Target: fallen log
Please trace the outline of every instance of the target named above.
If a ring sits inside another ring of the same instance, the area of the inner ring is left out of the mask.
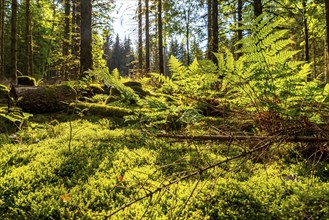
[[[201,141],[208,141],[206,140],[223,142],[242,141],[252,141],[273,140],[282,140],[285,142],[305,142],[318,143],[329,142],[329,138],[325,138],[308,136],[258,136],[245,136],[241,135],[233,136],[235,135],[230,136],[218,135],[200,135],[196,136],[186,135],[187,136],[182,135],[164,134],[159,133],[154,136],[161,138],[170,138],[180,140]]]
[[[15,106],[21,108],[25,112],[34,114],[41,113],[46,113],[55,112],[63,110],[67,108],[68,104],[77,99],[77,94],[75,90],[71,87],[66,85],[60,85],[38,86],[28,86],[12,85],[11,89],[9,94],[11,98],[8,103],[8,108]]]

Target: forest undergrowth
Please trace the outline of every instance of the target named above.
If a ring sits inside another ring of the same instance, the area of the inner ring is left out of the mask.
[[[78,101],[68,104],[67,109],[61,112],[44,114],[29,114],[16,107],[9,108],[5,106],[9,88],[1,85],[0,102],[0,130],[0,215],[1,219],[329,219],[328,155],[329,129],[328,104],[329,86],[320,80],[305,81],[310,71],[310,64],[292,61],[290,57],[299,52],[291,50],[292,41],[286,38],[287,31],[275,28],[283,22],[269,17],[256,21],[259,26],[250,26],[257,35],[250,35],[241,42],[243,55],[237,60],[228,48],[222,47],[217,55],[218,66],[207,60],[195,60],[190,66],[185,66],[174,57],[169,60],[170,76],[153,73],[137,78],[122,78],[116,69],[111,74],[105,69],[92,70],[82,81],[67,81],[62,83],[71,86],[77,91]]]

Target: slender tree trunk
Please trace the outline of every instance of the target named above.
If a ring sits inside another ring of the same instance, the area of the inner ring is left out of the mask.
[[[218,0],[213,0],[212,9],[212,37],[213,41],[212,46],[212,52],[218,52],[219,46],[218,47],[219,41],[219,34],[218,17]],[[218,62],[215,55],[213,54],[212,53],[212,59],[211,59],[217,66]]]
[[[63,49],[63,53],[64,59],[63,66],[64,76],[65,80],[68,80],[68,69],[67,71],[68,62],[67,57],[68,59],[70,48],[70,26],[70,11],[71,9],[70,0],[65,0],[64,3],[65,12],[64,25],[64,30]]]
[[[238,41],[242,40],[242,33],[243,35],[242,31],[241,26],[242,28],[242,4],[243,4],[242,0],[238,0],[237,12],[238,14],[238,21],[237,25],[238,29],[237,34],[237,39]],[[237,47],[238,51],[239,50],[242,48],[242,44],[238,44]],[[237,53],[237,58],[241,57],[242,53],[238,52],[240,53]]]
[[[186,51],[187,65],[190,65],[190,40],[189,42],[190,34],[190,8],[188,5],[188,9],[186,13]]]
[[[159,62],[159,72],[162,74],[164,74],[164,62],[163,45],[163,36],[162,31],[163,27],[162,20],[162,0],[158,0],[158,17],[157,21],[158,25],[158,44]]]
[[[73,0],[73,4],[72,21],[72,43],[71,41],[72,49],[72,54],[74,58],[74,60],[79,60],[80,58],[80,46],[81,40],[80,35],[81,17],[80,10],[81,12],[80,1],[78,0]],[[72,76],[76,79],[78,78],[79,70],[80,69],[79,62],[74,62],[73,74]]]
[[[17,6],[18,8],[17,0],[12,0],[11,9],[12,9],[11,22],[11,55],[10,53],[11,58],[10,75],[10,77],[11,83],[16,84],[17,84]]]
[[[261,15],[263,11],[263,9],[262,0],[255,0],[253,1],[254,11],[254,16],[257,17]]]
[[[0,0],[0,80],[3,80],[5,78],[4,67],[5,62],[4,61],[5,57],[4,56],[4,24],[5,26],[4,19],[4,0]]]
[[[45,76],[47,80],[50,80],[51,76],[50,69],[50,62],[47,60],[50,60],[50,56],[52,45],[53,38],[51,37],[48,42],[47,46],[46,61],[43,68],[45,73]],[[54,17],[56,17],[56,13],[55,0],[53,0],[52,8],[51,8],[53,12],[52,15]],[[56,25],[54,20],[53,19],[51,30],[49,35],[52,36],[53,36],[54,30]]]
[[[32,38],[32,33],[31,14],[31,4],[30,0],[26,0],[25,19],[26,19],[25,28],[25,42],[26,46],[25,51],[25,62],[24,60],[25,66],[25,74],[31,76],[33,76],[33,57]]]
[[[326,0],[324,1],[325,5],[325,12],[326,28],[326,52],[327,56],[326,56],[327,58],[325,62],[324,61],[325,65],[328,65],[329,61],[328,58],[329,60],[329,2]],[[327,70],[326,73],[326,82],[329,82],[329,77],[328,66],[326,66],[325,69]]]
[[[80,78],[84,77],[85,75],[85,71],[92,69],[93,69],[92,48],[92,30],[91,26],[92,22],[92,9],[91,0],[81,0],[81,29],[80,27],[81,35],[80,57]]]
[[[208,10],[207,19],[208,22],[207,27],[207,34],[208,38],[207,47],[207,51],[206,58],[210,60],[212,56],[212,41],[213,43],[212,34],[212,0],[207,0],[207,12]]]
[[[143,51],[142,32],[142,4],[141,0],[138,0],[138,62],[139,70],[142,71],[143,69]]]
[[[80,2],[77,0],[73,0],[72,20],[72,43],[71,41],[72,47],[72,54],[76,56],[77,57],[79,57],[80,36],[81,17],[80,14]]]
[[[150,70],[150,42],[149,25],[149,0],[145,0],[145,42],[145,52],[146,72],[149,72]]]
[[[303,8],[304,18],[303,22],[304,26],[304,33],[305,49],[305,61],[308,62],[310,61],[309,48],[309,39],[308,22],[306,16],[306,0],[303,0]]]

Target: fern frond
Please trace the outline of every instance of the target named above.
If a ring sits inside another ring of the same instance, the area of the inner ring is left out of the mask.
[[[181,62],[173,56],[170,56],[168,63],[169,69],[170,70],[172,79],[181,79],[186,71],[187,73],[187,68],[184,66],[182,62]]]
[[[125,86],[120,80],[120,76],[118,79],[118,75],[119,71],[115,71],[115,70],[110,74],[107,68],[102,69],[92,70],[92,72],[90,72],[103,81],[104,81],[105,85],[111,88],[115,88],[123,95],[126,100],[133,100],[137,101],[139,100],[139,96],[134,92],[134,90],[129,87]]]

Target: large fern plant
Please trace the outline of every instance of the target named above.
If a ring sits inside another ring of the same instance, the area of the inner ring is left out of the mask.
[[[171,56],[168,63],[169,68],[170,72],[170,76],[166,76],[161,74],[156,73],[152,73],[153,77],[157,78],[162,83],[160,91],[169,94],[180,94],[194,96],[206,95],[210,95],[211,91],[210,89],[212,85],[219,81],[217,70],[215,64],[204,61],[201,62],[196,59],[187,67],[183,65],[183,63],[178,60],[173,56]]]
[[[301,109],[301,103],[311,101],[317,97],[321,96],[321,91],[316,81],[310,82],[306,82],[307,75],[310,75],[310,64],[300,61],[294,61],[293,56],[300,52],[295,50],[291,47],[294,43],[288,36],[288,30],[283,25],[285,20],[272,17],[268,16],[260,16],[250,24],[242,27],[252,33],[239,42],[243,46],[239,52],[243,54],[237,61],[229,50],[224,48],[221,52],[216,54],[219,65],[219,71],[225,76],[222,83],[222,91],[227,91],[227,97],[235,102],[252,110],[260,111],[288,111],[288,114],[299,114]]]

